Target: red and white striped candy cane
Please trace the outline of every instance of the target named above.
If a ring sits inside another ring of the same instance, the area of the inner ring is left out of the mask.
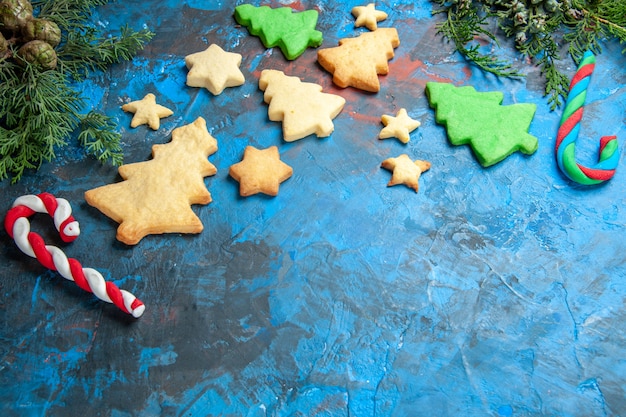
[[[101,300],[112,303],[125,312],[137,318],[141,316],[145,309],[145,305],[131,293],[120,289],[111,282],[107,282],[99,272],[90,268],[83,268],[77,260],[67,257],[62,250],[57,247],[45,244],[42,237],[36,233],[30,231],[29,217],[36,213],[47,213],[53,218],[55,226],[64,242],[70,242],[77,238],[80,232],[78,222],[72,217],[70,204],[66,199],[56,198],[51,193],[42,193],[37,195],[27,195],[17,198],[5,218],[5,228],[7,232],[14,240],[21,251],[34,258],[47,268],[58,272],[65,278],[74,282],[85,291],[91,292]]]

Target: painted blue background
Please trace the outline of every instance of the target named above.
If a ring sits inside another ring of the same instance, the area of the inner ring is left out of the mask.
[[[148,307],[143,317],[135,321],[26,257],[3,231],[0,268],[0,404],[4,416],[84,415],[97,416],[454,416],[626,416],[626,291],[625,198],[626,168],[620,166],[613,180],[593,189],[570,183],[559,172],[552,154],[560,112],[551,112],[543,96],[539,71],[520,60],[506,40],[500,53],[513,59],[528,76],[524,81],[501,80],[469,66],[437,35],[430,2],[401,0],[376,5],[390,14],[380,27],[397,27],[401,42],[377,95],[333,87],[330,76],[316,64],[316,50],[310,49],[294,62],[286,62],[279,50],[267,50],[231,17],[236,1],[126,1],[102,6],[94,18],[99,28],[114,34],[123,23],[156,31],[156,37],[133,61],[94,75],[80,87],[91,106],[115,118],[124,139],[125,163],[148,160],[152,144],[169,142],[172,130],[203,116],[220,149],[210,159],[219,172],[205,180],[214,202],[193,208],[206,226],[200,235],[149,236],[132,248],[115,241],[116,224],[85,203],[85,190],[120,180],[115,168],[92,161],[72,144],[38,172],[27,174],[19,184],[1,183],[0,207],[5,211],[19,195],[48,191],[71,202],[83,236],[69,246],[58,242],[48,218],[35,215],[32,227],[69,254],[143,300]],[[540,142],[534,156],[515,154],[490,169],[482,169],[467,147],[450,146],[424,95],[424,83],[433,80],[474,86],[480,91],[504,91],[504,104],[531,102],[539,106],[530,131]],[[331,137],[283,143],[280,123],[270,122],[257,81],[261,70],[280,69],[347,99]],[[581,162],[593,163],[599,136],[614,134],[625,141],[626,61],[618,44],[608,42],[599,58],[588,96],[580,152]],[[238,197],[238,184],[228,177],[228,167],[239,160],[247,144],[262,147],[276,145],[294,173],[275,197]],[[187,87],[184,56],[205,49],[211,42],[242,55],[246,84],[215,96],[204,90]],[[325,47],[335,46],[341,37],[357,36],[350,10],[360,1],[326,2],[271,2],[319,11]],[[382,160],[403,153],[432,162],[432,169],[421,176],[419,194],[403,186],[385,187],[391,174],[379,167]],[[119,106],[153,91],[159,103],[175,110],[158,131],[129,127],[131,116]],[[422,123],[406,146],[393,139],[378,141],[381,114],[395,114],[401,106]],[[562,67],[571,76],[576,67],[567,59]]]

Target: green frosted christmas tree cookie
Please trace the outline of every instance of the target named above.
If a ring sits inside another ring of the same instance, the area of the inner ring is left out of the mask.
[[[458,87],[448,83],[428,82],[426,86],[426,92],[430,105],[436,111],[436,122],[445,126],[449,140],[453,145],[470,145],[476,157],[482,166],[487,167],[498,163],[517,150],[529,155],[535,152],[538,147],[538,139],[527,132],[536,110],[536,105],[528,103],[502,106],[503,94],[499,92],[477,92],[472,86]]]
[[[307,47],[319,47],[323,40],[322,33],[315,29],[319,13],[315,10],[307,10],[300,12],[295,12],[289,7],[272,8],[268,6],[255,7],[249,4],[236,6],[234,15],[237,22],[243,26],[247,27],[250,34],[259,37],[266,48],[279,47],[288,60],[294,60],[304,52]]]

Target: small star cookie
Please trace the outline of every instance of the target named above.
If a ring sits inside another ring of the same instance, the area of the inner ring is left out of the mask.
[[[131,127],[133,128],[146,123],[152,130],[158,130],[160,126],[160,118],[168,117],[173,114],[172,110],[157,104],[155,94],[149,93],[141,100],[133,101],[122,106],[122,110],[133,113],[135,114],[131,121]]]
[[[390,158],[383,161],[381,165],[384,168],[393,172],[392,177],[387,186],[391,186],[399,184],[404,184],[418,192],[419,186],[418,181],[422,173],[431,168],[431,162],[419,160],[413,161],[405,154],[403,154],[396,158]]]
[[[221,47],[215,44],[212,44],[204,51],[188,55],[185,58],[186,65],[189,70],[186,83],[189,87],[203,87],[207,89],[214,95],[219,95],[227,87],[233,87],[242,85],[245,81],[244,76],[239,68],[242,60],[241,54],[224,51]]]
[[[355,24],[356,27],[360,27],[365,26],[371,31],[375,31],[377,28],[377,22],[387,19],[387,15],[385,12],[381,11],[375,9],[375,3],[371,3],[366,6],[357,6],[352,8],[351,12],[356,19]]]
[[[395,117],[388,115],[383,115],[381,119],[385,126],[379,134],[379,139],[398,138],[403,143],[408,143],[410,139],[410,132],[414,130],[421,125],[420,122],[409,117],[405,108],[401,108]]]
[[[278,148],[274,146],[261,150],[251,146],[247,146],[244,152],[244,156],[242,161],[231,166],[229,170],[229,175],[240,183],[240,195],[244,197],[259,193],[263,193],[267,195],[274,196],[278,194],[280,183],[291,177],[293,170],[290,166],[281,161]]]

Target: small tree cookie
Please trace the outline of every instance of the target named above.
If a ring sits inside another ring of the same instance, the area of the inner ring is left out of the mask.
[[[394,48],[398,47],[400,42],[396,28],[381,28],[371,32],[366,32],[355,38],[340,39],[338,47],[319,49],[318,54],[318,61],[323,68],[333,74],[333,82],[338,86],[344,88],[350,86],[370,92],[378,92],[380,88],[378,74],[384,75],[389,72],[388,60],[394,58]]]
[[[288,76],[281,71],[275,70],[263,70],[259,82],[259,88],[264,91],[264,101],[269,104],[268,113],[270,121],[283,121],[283,135],[285,141],[291,142],[315,133],[319,138],[328,136],[334,131],[334,125],[332,121],[341,111],[345,103],[345,99],[337,95],[323,93],[320,85],[312,83],[302,82],[298,77]]]
[[[259,37],[266,48],[279,47],[288,60],[294,60],[299,56],[309,47],[316,47],[322,44],[323,39],[322,32],[315,29],[319,13],[315,10],[307,10],[300,12],[294,12],[290,7],[271,8],[267,6],[256,7],[249,4],[243,4],[235,7],[235,18],[238,23],[248,28],[249,33]]]

